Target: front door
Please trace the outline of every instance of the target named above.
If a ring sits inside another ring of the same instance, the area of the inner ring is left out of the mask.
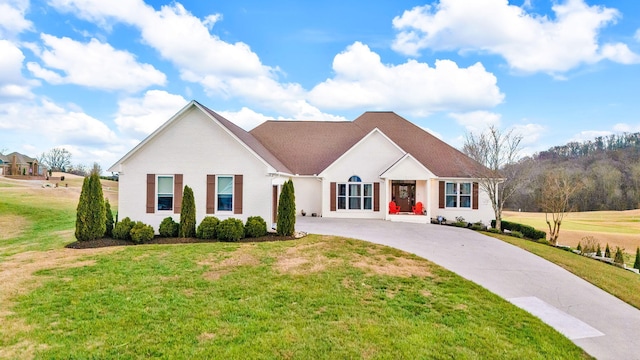
[[[415,183],[399,182],[392,182],[392,194],[393,200],[400,208],[400,212],[411,212],[414,204],[415,192]]]

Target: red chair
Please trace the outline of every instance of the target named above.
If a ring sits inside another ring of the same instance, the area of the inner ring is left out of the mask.
[[[393,201],[392,200],[389,204],[389,213],[392,214],[398,214],[400,211],[400,206],[397,206],[395,202]]]
[[[412,212],[417,215],[423,215],[423,205],[421,202],[417,202],[415,206],[412,206]]]

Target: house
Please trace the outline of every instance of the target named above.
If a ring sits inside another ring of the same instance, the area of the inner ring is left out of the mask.
[[[40,177],[45,175],[45,169],[41,167],[37,159],[28,156],[17,152],[14,152],[7,155],[0,154],[0,175],[15,177]]]
[[[490,200],[470,175],[481,169],[481,165],[414,124],[392,112],[366,112],[354,121],[338,122],[308,121],[268,121],[248,132],[196,101],[192,101],[107,170],[119,174],[119,217],[142,221],[157,229],[163,218],[171,215],[177,222],[180,213],[183,187],[188,184],[194,191],[198,224],[204,216],[215,216],[221,219],[233,217],[245,220],[250,216],[262,216],[267,222],[275,223],[278,197],[282,184],[289,179],[293,179],[298,216],[304,211],[309,216],[380,219],[428,222],[430,218],[441,216],[451,219],[460,216],[467,221],[489,223],[493,216]],[[400,214],[390,214],[388,205],[393,200],[400,208]],[[412,215],[412,206],[423,203],[423,215]]]

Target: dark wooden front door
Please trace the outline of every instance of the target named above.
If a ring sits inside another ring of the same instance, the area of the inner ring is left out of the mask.
[[[415,183],[392,183],[392,199],[400,208],[400,212],[411,212],[412,208],[414,204],[415,192]]]

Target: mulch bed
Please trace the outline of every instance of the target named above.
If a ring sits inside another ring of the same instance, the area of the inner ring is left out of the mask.
[[[82,249],[97,248],[115,246],[128,246],[154,244],[178,244],[201,243],[221,242],[216,239],[181,238],[172,238],[156,237],[152,240],[141,244],[137,244],[130,241],[109,238],[105,238],[87,241],[76,241],[65,246],[66,248],[77,249]],[[274,234],[268,234],[268,235],[256,238],[245,238],[238,241],[240,243],[268,242],[273,241],[283,241],[294,240],[295,236],[281,236]]]

